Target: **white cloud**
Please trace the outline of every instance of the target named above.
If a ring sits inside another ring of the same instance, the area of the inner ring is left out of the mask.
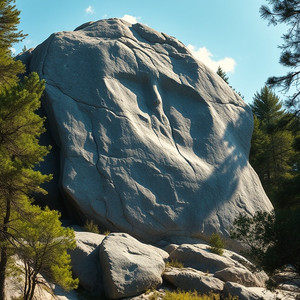
[[[12,54],[12,55],[16,55],[17,50],[15,48],[11,47],[10,50]]]
[[[86,13],[89,14],[95,14],[95,10],[94,9],[90,4],[85,10]]]
[[[213,55],[207,48],[203,47],[198,49],[194,46],[189,44],[187,47],[191,52],[194,57],[203,63],[214,71],[218,71],[217,70],[219,66],[226,72],[230,72],[233,73],[235,68],[236,64],[235,60],[233,58],[227,57],[224,58],[219,60],[215,60],[213,59]]]
[[[132,24],[133,24],[137,23],[140,18],[141,17],[137,17],[125,14],[121,19],[122,19]]]

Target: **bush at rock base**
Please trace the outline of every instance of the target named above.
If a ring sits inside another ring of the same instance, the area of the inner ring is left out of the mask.
[[[83,229],[89,232],[100,234],[100,231],[98,225],[93,222],[93,220],[86,220],[86,221],[84,225]]]
[[[222,255],[224,251],[225,243],[222,239],[220,235],[217,233],[213,233],[210,238],[209,241],[210,247],[210,251],[216,254],[221,255]]]
[[[172,260],[166,263],[166,267],[173,267],[180,268],[184,268],[184,264],[181,262],[176,260]]]
[[[83,229],[89,232],[95,233],[98,234],[102,234],[106,236],[111,233],[110,232],[109,230],[100,231],[99,227],[96,223],[95,224],[93,220],[86,220],[85,225],[84,223]]]

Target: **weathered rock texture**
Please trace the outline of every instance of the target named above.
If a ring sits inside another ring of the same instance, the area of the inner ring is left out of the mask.
[[[226,282],[224,286],[224,294],[227,296],[231,295],[233,296],[237,296],[239,300],[259,300],[263,299],[263,300],[284,299],[292,299],[287,296],[286,298],[282,295],[280,294],[276,295],[270,291],[263,288],[251,287],[246,287],[237,283],[230,282]]]
[[[210,276],[206,275],[202,272],[191,268],[177,269],[179,268],[167,268],[163,275],[163,278],[179,289],[186,291],[196,291],[202,294],[207,293],[213,292],[220,293],[223,291],[224,286],[224,282],[217,278]]]
[[[152,246],[141,243],[137,240],[127,234],[121,233],[114,233],[109,235],[105,238],[100,246],[100,258],[103,275],[105,291],[106,296],[110,299],[117,299],[125,297],[134,296],[142,293],[150,288],[159,286],[162,282],[162,274],[165,268],[164,258],[169,256],[162,250]]]
[[[56,143],[60,149],[60,182],[66,200],[79,214],[113,230],[124,231],[148,240],[157,240],[164,236],[177,235],[209,234],[217,230],[226,235],[233,220],[241,212],[251,215],[258,210],[268,211],[273,208],[263,190],[257,175],[249,164],[248,159],[253,124],[251,110],[220,77],[192,57],[186,47],[176,39],[140,24],[132,25],[116,18],[83,24],[74,31],[54,33],[25,59],[30,71],[37,71],[42,78],[46,79],[46,90],[43,102]]]
[[[183,262],[184,266],[194,268],[203,272],[215,273],[216,272],[222,270],[226,268],[235,266],[240,264],[226,255],[222,256],[211,252],[208,246],[203,244],[182,244],[177,248],[170,253],[170,259],[176,261]]]
[[[79,279],[79,285],[92,294],[100,295],[98,294],[104,293],[103,281],[100,263],[99,258],[99,246],[102,242],[106,235],[95,234],[97,233],[75,231],[76,247],[75,249],[70,251],[71,259],[72,271],[74,276]]]
[[[216,272],[214,276],[225,282],[229,281],[231,282],[235,282],[243,285],[246,287],[264,287],[264,282],[260,282],[256,277],[255,274],[254,274],[245,268],[237,267],[228,267],[226,268]]]

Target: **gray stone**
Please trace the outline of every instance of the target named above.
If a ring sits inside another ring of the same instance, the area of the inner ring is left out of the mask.
[[[163,278],[176,287],[185,291],[193,291],[195,290],[200,293],[205,293],[214,292],[218,293],[223,292],[224,282],[216,278],[211,275],[209,276],[204,273],[191,268],[184,268],[180,269],[171,267],[173,268],[167,268],[163,275]]]
[[[184,244],[181,245],[170,253],[170,260],[175,260],[183,263],[185,267],[190,267],[194,268],[203,272],[214,273],[228,267],[232,267],[240,264],[229,257],[223,256],[218,255],[211,252],[210,251],[207,245],[201,244]]]
[[[281,293],[273,293],[270,291],[263,288],[255,287],[244,287],[244,286],[237,283],[230,282],[226,282],[224,286],[224,292],[223,290],[224,295],[228,296],[229,294],[232,296],[238,296],[238,300],[262,300],[287,299],[292,299]]]
[[[245,268],[237,267],[231,266],[233,267],[228,267],[219,271],[218,271],[213,275],[217,278],[218,278],[223,281],[228,282],[226,281],[234,282],[238,283],[247,287],[264,287],[264,282],[260,282],[256,276],[247,269]]]
[[[152,246],[141,243],[127,234],[123,233],[112,233],[105,238],[100,246],[100,258],[103,275],[106,296],[111,299],[116,299],[133,296],[143,293],[149,288],[158,286],[162,283],[162,279],[161,275],[166,267],[162,256],[162,250]],[[163,256],[169,255],[168,254],[164,254]]]
[[[89,232],[81,232],[75,231],[76,247],[75,249],[70,251],[71,259],[72,271],[74,276],[79,278],[79,284],[86,290],[95,295],[99,295],[104,292],[103,281],[99,257],[99,246],[102,242],[105,237],[105,235],[98,234]]]
[[[176,249],[180,246],[179,245],[173,244],[168,244],[168,245],[164,247],[164,250],[170,254],[171,253]]]
[[[249,216],[258,211],[270,211],[273,207],[264,192],[257,175],[249,164],[248,160],[253,123],[251,109],[219,76],[195,59],[183,45],[174,38],[139,24],[132,25],[120,19],[109,19],[84,24],[73,31],[56,32],[32,51],[31,56],[26,58],[30,71],[35,71],[47,82],[43,103],[55,142],[60,150],[60,184],[68,205],[85,219],[90,219],[112,231],[123,231],[150,241],[157,241],[171,235],[193,236],[199,234],[208,235],[216,231],[228,236],[228,229],[241,211]]]

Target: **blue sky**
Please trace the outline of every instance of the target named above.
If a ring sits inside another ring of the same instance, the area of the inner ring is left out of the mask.
[[[143,23],[161,32],[174,36],[184,43],[194,54],[200,60],[213,69],[220,65],[227,73],[231,85],[244,96],[246,102],[251,103],[254,93],[261,89],[269,76],[286,74],[287,70],[278,64],[280,53],[278,46],[283,43],[281,37],[285,30],[284,26],[268,26],[268,22],[260,17],[259,8],[262,4],[266,4],[266,0],[149,0],[54,0],[50,1],[32,0],[16,0],[16,6],[21,12],[21,21],[18,29],[29,35],[22,43],[13,46],[19,53],[25,44],[27,48],[35,47],[43,41],[53,32],[72,30],[85,22],[114,17],[125,18],[130,21]],[[280,92],[276,93],[282,98]]]

